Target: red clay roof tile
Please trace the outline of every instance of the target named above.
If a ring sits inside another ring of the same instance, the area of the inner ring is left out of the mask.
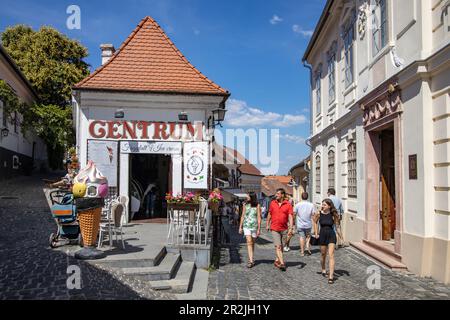
[[[189,62],[175,46],[156,22],[150,17],[145,17],[123,43],[107,63],[100,67],[89,76],[74,86],[75,89],[98,89],[132,91],[171,93],[204,94],[228,96],[229,92],[207,78]]]

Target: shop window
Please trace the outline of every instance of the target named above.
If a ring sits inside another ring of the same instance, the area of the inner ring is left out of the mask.
[[[321,165],[321,159],[320,155],[317,155],[316,158],[315,174],[316,188],[316,193],[320,194],[321,192],[321,171],[320,173]]]
[[[335,188],[335,152],[332,150],[331,149],[328,153],[328,188]]]
[[[356,159],[356,144],[357,143],[353,142],[348,145],[348,196],[351,197],[356,197],[357,195],[357,180]]]
[[[376,4],[372,12],[372,48],[373,56],[377,55],[387,44],[387,11],[386,0],[376,0]]]

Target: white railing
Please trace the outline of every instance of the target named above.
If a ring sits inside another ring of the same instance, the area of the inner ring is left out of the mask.
[[[169,206],[167,220],[168,227],[167,238],[167,243],[170,245],[207,245],[211,226],[211,212],[208,208],[208,204],[206,200],[202,199],[196,208],[188,209],[175,209]]]

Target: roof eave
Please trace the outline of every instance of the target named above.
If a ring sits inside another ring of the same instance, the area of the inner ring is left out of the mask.
[[[307,59],[316,41],[322,30],[329,15],[330,11],[330,9],[335,0],[327,0],[327,2],[322,13],[318,23],[310,40],[306,50],[302,58],[302,62],[308,61],[307,60]]]
[[[184,95],[207,96],[220,96],[225,98],[223,102],[232,94],[228,92],[221,93],[219,92],[216,93],[208,92],[199,92],[179,91],[149,90],[127,89],[100,88],[89,87],[77,86],[73,86],[72,89],[74,91],[86,91],[105,92],[128,93],[142,93],[161,94],[180,95]]]
[[[0,44],[0,52],[5,58],[13,69],[19,76],[32,93],[36,99],[38,101],[39,97],[32,85],[22,72],[20,69],[14,61],[9,55],[4,47]]]

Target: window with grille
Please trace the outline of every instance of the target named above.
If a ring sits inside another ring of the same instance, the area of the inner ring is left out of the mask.
[[[387,13],[386,0],[376,0],[376,6],[374,6],[374,10],[372,12],[372,45],[373,57],[377,54],[386,46],[387,42]]]
[[[320,155],[317,155],[316,158],[315,176],[316,186],[316,193],[320,194],[321,192],[321,181],[320,181],[321,176],[320,172],[321,166],[321,160]]]
[[[333,54],[329,57],[328,64],[328,81],[329,87],[328,85],[329,97],[329,104],[333,103],[334,102],[336,97],[335,92],[335,54]]]
[[[315,88],[316,90],[316,114],[319,115],[321,114],[321,73],[319,70],[316,74]]]
[[[5,106],[3,101],[1,99],[0,102],[0,106],[2,109],[2,123],[3,127],[7,127],[7,119],[6,106]]]
[[[335,188],[335,152],[332,150],[331,149],[328,153],[328,188]]]
[[[349,144],[348,149],[348,196],[351,197],[356,197],[357,195],[357,180],[356,159],[356,144],[357,143],[353,142]]]
[[[344,31],[343,37],[344,41],[344,47],[345,67],[344,71],[345,77],[345,86],[346,88],[353,83],[353,65],[354,55],[353,51],[354,37],[354,22],[351,22]]]

